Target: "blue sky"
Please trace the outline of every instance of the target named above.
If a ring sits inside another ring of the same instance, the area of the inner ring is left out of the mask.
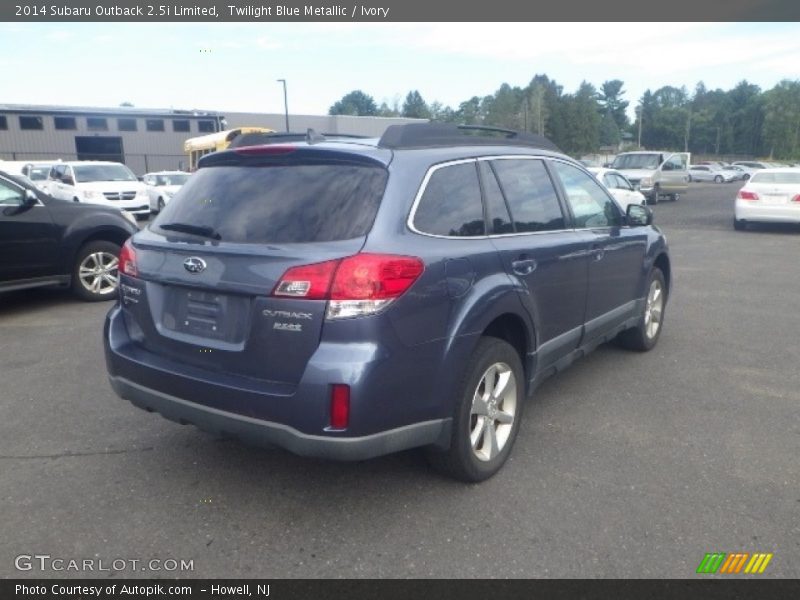
[[[332,103],[351,90],[360,88],[379,102],[401,100],[410,89],[418,89],[428,103],[435,100],[456,108],[462,100],[493,93],[502,83],[525,86],[535,73],[546,73],[572,93],[584,78],[598,87],[605,79],[623,79],[631,107],[646,89],[668,85],[693,87],[701,79],[707,87],[728,89],[744,78],[767,90],[783,78],[800,78],[800,23],[597,23],[375,23],[267,23],[157,24],[107,23],[0,23],[0,69],[5,74],[0,103],[58,104],[108,107],[128,101],[141,108],[193,108],[224,111],[283,112],[282,77],[288,81],[289,111],[299,114],[325,114]]]

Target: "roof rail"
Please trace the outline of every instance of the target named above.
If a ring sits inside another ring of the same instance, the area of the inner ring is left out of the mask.
[[[305,132],[273,132],[269,133],[259,132],[254,132],[242,134],[238,136],[230,143],[229,148],[234,149],[239,147],[259,145],[276,144],[291,142],[307,142],[311,144],[329,140],[327,138],[338,139],[344,138],[349,139],[362,139],[367,136],[349,134],[329,133],[318,133],[314,130],[310,128]]]
[[[379,140],[379,147],[394,149],[475,145],[509,145],[529,147],[561,152],[559,148],[546,137],[536,134],[508,129],[480,126],[457,125],[446,123],[413,123],[401,125],[390,125]]]

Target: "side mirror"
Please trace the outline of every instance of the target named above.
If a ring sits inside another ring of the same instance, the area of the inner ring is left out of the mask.
[[[29,208],[36,205],[38,201],[38,197],[32,190],[26,189],[25,194],[23,201],[22,206],[26,208]]]
[[[653,212],[649,207],[637,204],[629,204],[626,209],[626,219],[627,225],[631,227],[646,226],[651,225],[653,221]]]

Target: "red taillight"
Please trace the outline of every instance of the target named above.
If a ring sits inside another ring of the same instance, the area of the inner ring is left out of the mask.
[[[278,296],[322,300],[328,299],[331,282],[339,260],[325,262],[291,268],[286,271],[273,291],[272,296]]]
[[[277,296],[324,300],[383,300],[396,298],[404,293],[424,271],[424,265],[421,259],[413,257],[373,254],[358,254],[347,258],[291,268],[285,272],[271,294]]]
[[[420,258],[403,256],[372,254],[359,254],[343,259],[336,272],[330,295],[330,300],[375,300],[392,299],[400,296],[412,285],[424,270],[424,265]]]
[[[350,386],[343,384],[334,384],[331,388],[330,429],[345,429],[349,426],[350,403]]]
[[[754,192],[744,190],[740,190],[738,193],[737,198],[742,200],[755,201],[759,200],[758,194]]]
[[[796,202],[800,203],[800,194],[796,194],[791,200],[792,202]]]
[[[296,150],[296,146],[280,145],[260,145],[256,146],[245,146],[234,149],[234,152],[241,155],[280,155],[292,153]]]
[[[129,239],[124,244],[120,252],[118,263],[118,271],[123,274],[134,277],[138,277],[138,271],[136,261],[136,254]]]

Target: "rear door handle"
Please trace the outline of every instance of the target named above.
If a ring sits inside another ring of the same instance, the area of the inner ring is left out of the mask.
[[[511,266],[514,273],[520,275],[527,275],[533,272],[537,267],[537,263],[535,259],[519,259],[511,262]]]

